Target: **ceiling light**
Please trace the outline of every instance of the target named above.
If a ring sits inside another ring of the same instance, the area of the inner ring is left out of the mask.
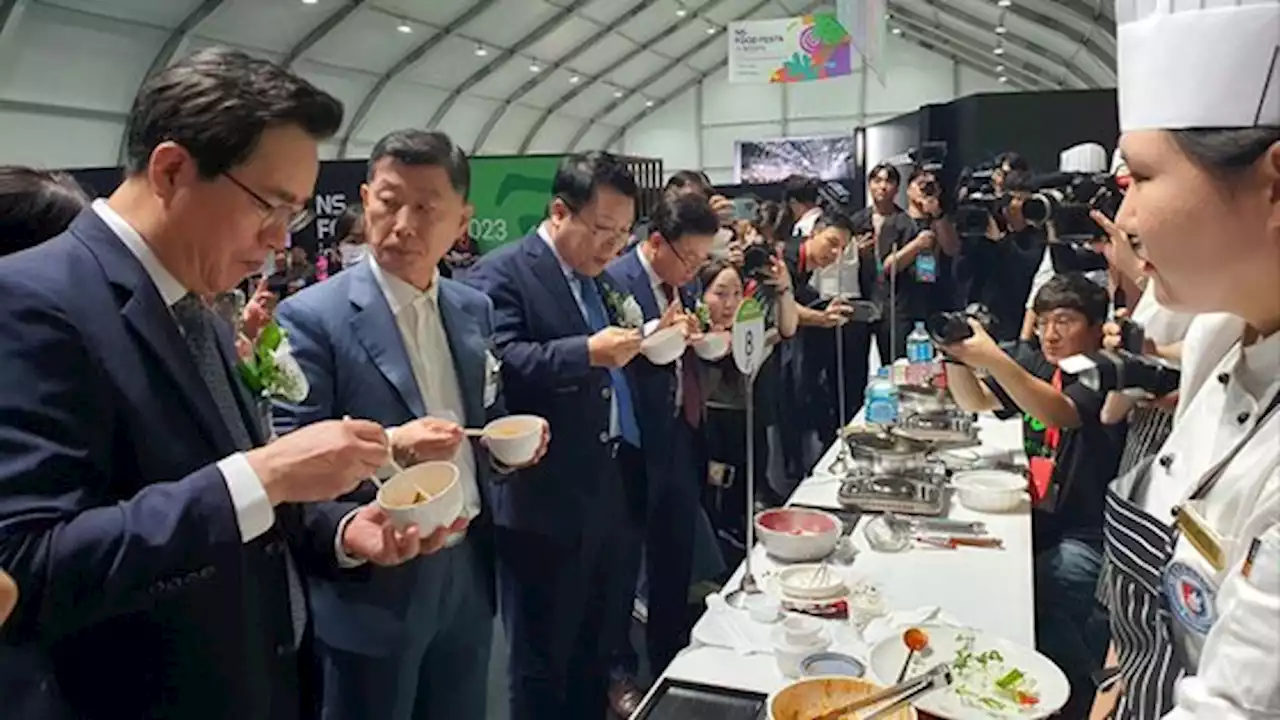
[[[1006,66],[1002,64],[998,65],[997,65],[995,69],[997,73],[1004,73],[1006,69]]]
[[[1009,80],[1008,77],[1001,75],[997,80],[1001,83],[1008,83]]]
[[[570,84],[578,84],[581,80],[580,76],[576,75],[572,75],[569,79]]]
[[[621,99],[624,95],[623,91],[621,90],[615,90],[613,94],[614,98],[619,99]]]
[[[536,63],[533,63],[528,66],[531,73],[537,73],[541,71],[541,67]]]
[[[1012,4],[1012,0],[998,0],[997,5],[1002,8],[1009,8]]]
[[[480,57],[484,57],[488,55],[488,50],[484,46],[480,45],[476,47],[474,52],[476,56]]]
[[[999,35],[1003,35],[1007,33],[1007,29],[1004,25],[1000,25],[995,27],[995,32]]]
[[[319,0],[302,0],[302,3],[306,5],[312,5],[316,4]]]
[[[711,26],[706,29],[706,33],[709,35],[714,35],[717,31],[716,27],[712,26]]]
[[[682,7],[677,9],[676,13],[677,17],[684,18],[687,14],[687,10]]]
[[[903,30],[900,28],[896,27],[892,29],[892,33],[895,35],[899,35],[899,36],[903,34]]]
[[[412,27],[406,22],[401,22],[396,28],[399,32],[407,34],[413,31]]]
[[[1003,47],[996,47],[993,51],[995,55],[999,56],[1004,55],[1005,51]]]
[[[645,102],[645,106],[649,108],[650,108],[654,107],[655,103],[655,101],[651,99],[647,99]]]

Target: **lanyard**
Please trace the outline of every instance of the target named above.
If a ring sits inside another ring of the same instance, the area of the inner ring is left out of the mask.
[[[1056,458],[1056,453],[1061,441],[1061,428],[1055,426],[1051,427],[1046,427],[1045,436],[1045,445],[1050,452],[1052,457]],[[1056,368],[1051,380],[1053,388],[1060,393],[1062,389],[1062,371]]]
[[[1227,467],[1259,432],[1280,405],[1280,391],[1271,398],[1265,410],[1241,440],[1237,442],[1225,456],[1202,476],[1187,499],[1191,501],[1203,499],[1213,488],[1225,473]]]

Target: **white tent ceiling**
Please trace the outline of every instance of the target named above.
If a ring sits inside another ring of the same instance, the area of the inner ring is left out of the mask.
[[[821,0],[0,0],[0,64],[12,62],[11,72],[42,73],[41,86],[49,86],[49,68],[21,62],[24,43],[64,42],[61,72],[79,73],[86,63],[111,63],[107,71],[130,80],[72,100],[21,93],[0,98],[0,109],[120,120],[143,76],[187,52],[216,43],[240,47],[287,64],[343,100],[347,107],[346,123],[329,154],[360,157],[377,138],[394,127],[419,126],[444,129],[471,151],[488,154],[561,151],[614,145],[625,128],[725,66],[728,50],[722,34],[730,21],[782,17],[831,6]],[[1114,82],[1115,46],[1112,0],[889,0],[890,24],[900,36],[989,75],[1003,74],[1014,87],[1037,90],[1112,86]],[[84,37],[121,37],[131,50],[112,49],[104,58]]]

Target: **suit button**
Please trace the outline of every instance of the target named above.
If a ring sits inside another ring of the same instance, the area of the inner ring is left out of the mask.
[[[1225,372],[1218,374],[1217,378],[1218,382],[1224,385],[1228,384],[1230,380],[1230,374]]]
[[[1241,412],[1236,418],[1238,423],[1242,425],[1248,422],[1251,416],[1249,412]]]
[[[282,546],[279,541],[269,543],[264,547],[265,551],[268,556],[275,556],[281,554]]]
[[[275,650],[277,656],[282,658],[287,656],[293,651],[290,647],[285,644],[281,643],[276,645]]]
[[[1166,454],[1158,458],[1158,462],[1160,466],[1166,470],[1170,468],[1173,462],[1173,456]]]
[[[612,388],[607,386],[601,389],[601,397],[606,400],[610,400],[612,396]]]
[[[609,439],[609,435],[608,431],[602,431],[599,435],[599,439],[601,443],[607,443]]]

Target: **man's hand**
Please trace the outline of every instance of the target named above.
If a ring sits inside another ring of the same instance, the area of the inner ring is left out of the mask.
[[[853,240],[856,250],[861,255],[874,250],[876,243],[875,232],[867,232],[862,234],[855,236]]]
[[[918,243],[922,250],[931,250],[937,245],[937,234],[932,230],[924,230],[917,235],[913,242]]]
[[[451,534],[463,532],[469,523],[467,518],[459,518],[450,527],[441,526],[425,538],[421,538],[418,526],[411,526],[402,531],[395,528],[384,511],[374,503],[360,507],[345,526],[341,541],[344,552],[350,557],[367,561],[380,566],[397,566],[422,555],[433,554],[441,549]]]
[[[349,492],[379,468],[387,459],[389,450],[385,432],[381,426],[369,421],[346,419],[322,421],[296,430],[267,445],[245,452],[245,458],[260,480],[272,505],[288,502],[315,502],[331,500]]]
[[[989,370],[993,364],[1006,355],[982,325],[976,320],[969,318],[968,322],[974,333],[972,337],[956,343],[942,346],[944,352],[970,368]]]
[[[941,206],[939,198],[935,196],[926,196],[921,203],[921,209],[928,214],[931,218],[936,219],[941,213]]]
[[[1091,218],[1106,235],[1108,240],[1100,250],[1110,266],[1137,284],[1145,280],[1144,263],[1138,255],[1133,239],[1104,214],[1094,209],[1090,214]]]
[[[834,328],[847,322],[854,312],[853,308],[848,305],[840,298],[836,298],[831,301],[821,313],[821,318],[818,323],[819,327],[830,328]]]
[[[529,462],[520,465],[512,466],[503,465],[499,463],[491,455],[491,462],[496,470],[502,473],[512,472],[532,467],[540,462],[544,457],[548,449],[551,436],[549,422],[543,421],[542,433],[540,443],[532,458]],[[482,445],[487,446],[487,438],[482,437],[480,441]]]
[[[16,584],[11,577],[0,569],[0,626],[2,626],[16,605],[18,598],[18,589]]]
[[[455,421],[433,417],[426,417],[413,420],[398,427],[392,432],[392,448],[396,462],[404,467],[430,461],[449,461],[454,457],[465,436],[463,428]]]
[[[244,307],[241,317],[241,331],[252,343],[256,342],[258,336],[264,327],[272,321],[273,309],[277,301],[276,295],[269,290],[267,279],[264,275],[259,281],[253,294]]]
[[[728,225],[733,222],[735,214],[735,206],[733,201],[728,198],[721,195],[714,195],[709,198],[709,203],[711,207],[716,214],[722,226]]]
[[[792,281],[791,276],[784,262],[775,256],[771,258],[768,284],[773,287],[776,292],[780,294],[784,294],[792,289]]]
[[[624,367],[640,352],[640,346],[643,339],[641,332],[637,329],[627,329],[611,326],[603,329],[590,337],[588,343],[590,362],[592,366],[614,369]]]

